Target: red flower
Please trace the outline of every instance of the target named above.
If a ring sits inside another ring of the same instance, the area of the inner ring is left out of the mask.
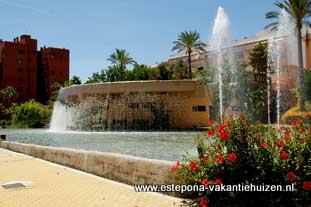
[[[207,162],[208,160],[208,155],[206,154],[205,153],[201,159],[202,162]]]
[[[209,180],[206,178],[202,180],[201,182],[202,186],[203,184],[206,188],[209,184]]]
[[[303,139],[300,139],[300,141],[303,145],[305,143],[305,139],[301,138]]]
[[[280,156],[282,160],[284,160],[288,159],[289,153],[288,152],[283,150],[283,151],[280,152]]]
[[[202,197],[198,199],[198,203],[199,207],[208,207],[208,202],[206,198]]]
[[[215,181],[215,185],[221,185],[222,183],[222,179],[218,178],[216,178]]]
[[[291,121],[291,125],[294,126],[300,125],[302,122],[302,120],[300,119],[295,119]]]
[[[189,167],[192,172],[196,171],[198,169],[198,165],[195,161],[191,161],[189,164]]]
[[[208,126],[213,127],[215,125],[215,121],[211,120],[208,122]]]
[[[218,132],[220,133],[224,131],[225,129],[225,125],[219,125],[218,128]]]
[[[303,189],[307,191],[311,191],[311,181],[304,181],[303,184]]]
[[[207,130],[209,131],[207,132],[210,137],[213,137],[215,134],[214,130],[210,129],[211,130]]]
[[[220,139],[223,141],[227,141],[229,139],[229,135],[228,132],[224,131],[221,131],[219,135]]]
[[[282,140],[278,141],[277,144],[278,148],[283,148],[285,144],[286,143]]]
[[[234,163],[236,162],[238,157],[237,157],[236,153],[232,152],[233,153],[228,153],[227,158],[229,162]]]
[[[285,133],[284,135],[284,139],[288,141],[291,139],[290,134],[291,133]]]
[[[286,129],[286,128],[283,124],[281,127],[280,125],[280,130],[285,131]]]
[[[242,115],[238,118],[242,121],[246,120],[246,116],[244,115]]]
[[[175,164],[175,165],[172,166],[171,171],[172,172],[176,172],[178,170],[180,163],[178,160]]]
[[[265,149],[269,146],[268,145],[267,143],[264,143],[260,144],[260,146],[261,148]]]
[[[300,135],[303,134],[303,130],[304,129],[300,128],[299,127],[298,132]]]
[[[311,127],[309,128],[308,129],[309,133],[311,133]]]
[[[221,154],[216,157],[216,161],[220,166],[223,162],[223,156]]]
[[[289,173],[288,171],[287,177],[289,181],[295,181],[296,179],[296,174],[294,172],[290,171]]]

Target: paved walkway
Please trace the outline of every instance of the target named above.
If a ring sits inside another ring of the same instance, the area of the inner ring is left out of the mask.
[[[62,166],[28,156],[1,149],[0,150],[0,207],[175,207],[180,206],[180,200],[175,198],[154,193],[138,193],[134,191],[132,187],[75,170]],[[2,185],[14,181],[22,181],[31,186],[25,188],[15,189],[4,189]]]

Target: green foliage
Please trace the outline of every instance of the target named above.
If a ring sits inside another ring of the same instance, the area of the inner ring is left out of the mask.
[[[170,66],[170,70],[172,73],[172,79],[176,80],[180,80],[188,78],[187,77],[187,67],[182,59],[181,59],[179,60],[178,60],[172,64]]]
[[[159,80],[168,80],[172,79],[172,73],[166,65],[165,63],[160,63],[162,64],[158,65],[159,76],[158,77]]]
[[[311,102],[311,70],[305,70],[305,94],[306,100]]]
[[[186,32],[182,32],[178,37],[178,40],[173,42],[174,46],[172,49],[172,51],[178,50],[176,51],[181,52],[186,52],[186,53],[188,56],[188,70],[189,68],[188,74],[188,78],[192,79],[191,57],[191,54],[194,52],[204,52],[206,44],[200,41],[200,34],[196,31],[184,31]]]
[[[106,73],[106,78],[107,82],[125,81],[123,80],[125,80],[124,75],[124,71],[122,71],[120,67],[116,66],[110,66],[112,67],[107,67],[109,68],[105,71]]]
[[[19,105],[15,104],[13,104],[9,109],[12,118],[11,123],[12,127],[25,128],[36,128],[45,126],[49,121],[51,114],[51,110],[46,106],[32,100]]]
[[[92,76],[88,78],[88,80],[84,83],[88,84],[93,83],[97,83],[106,82],[107,80],[106,74],[105,70],[101,70],[100,72],[96,72],[92,74]]]
[[[125,78],[127,81],[142,80],[147,80],[149,79],[148,68],[147,66],[142,64],[138,64],[136,63],[133,68],[132,70],[128,70],[127,69]]]
[[[268,68],[268,43],[259,43],[251,50],[250,55],[250,64],[253,68],[255,72],[260,73],[266,73]]]
[[[74,76],[70,79],[69,84],[70,85],[80,85],[81,84],[81,80],[80,77],[76,76]]]
[[[1,89],[0,92],[0,100],[6,100],[11,99],[17,97],[17,92],[15,88],[10,86],[8,86],[6,87]]]
[[[210,122],[208,130],[207,137],[203,136],[198,142],[199,157],[185,157],[181,162],[177,162],[171,169],[188,184],[196,184],[209,186],[246,184],[261,185],[280,185],[284,187],[287,185],[294,185],[296,191],[290,192],[244,192],[240,191],[222,192],[211,191],[193,192],[194,199],[187,204],[194,207],[207,205],[202,205],[202,203],[208,204],[208,206],[219,207],[228,206],[234,207],[247,206],[265,206],[269,207],[282,206],[306,207],[310,205],[311,199],[311,126],[304,123],[302,119],[297,119],[292,121],[290,126],[282,126],[278,129],[271,125],[265,126],[261,124],[255,125],[250,125],[246,117],[242,116],[238,119],[234,120],[230,118],[221,123]]]

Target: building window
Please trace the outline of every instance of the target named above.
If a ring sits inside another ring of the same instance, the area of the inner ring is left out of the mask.
[[[53,71],[51,71],[51,74],[54,75],[56,73]]]
[[[19,48],[18,53],[23,55],[24,53],[25,55],[25,51],[21,49],[20,50]]]
[[[18,64],[19,63],[23,63],[23,59],[22,58],[18,58],[20,59],[17,59]]]
[[[24,79],[21,77],[19,77],[18,80],[20,82],[24,82]]]
[[[23,72],[23,68],[18,68],[18,72]]]
[[[204,105],[196,105],[198,106],[193,106],[192,109],[193,112],[206,112],[206,106]]]

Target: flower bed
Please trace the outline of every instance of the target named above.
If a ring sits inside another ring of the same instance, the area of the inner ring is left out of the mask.
[[[255,125],[249,125],[248,120],[243,115],[238,119],[234,120],[230,118],[222,123],[217,123],[210,121],[208,130],[206,136],[198,138],[198,147],[199,157],[195,158],[189,157],[184,157],[183,161],[178,161],[172,168],[172,172],[177,174],[187,184],[196,184],[207,186],[248,184],[259,185],[291,185],[295,187],[295,190],[291,192],[236,192],[238,191],[224,192],[207,191],[201,192],[193,192],[193,197],[192,201],[186,203],[190,206],[208,207],[240,206],[310,206],[311,200],[311,126],[304,123],[302,119],[296,119],[291,122],[291,125],[283,125],[278,129],[274,126],[266,126],[261,124]]]

